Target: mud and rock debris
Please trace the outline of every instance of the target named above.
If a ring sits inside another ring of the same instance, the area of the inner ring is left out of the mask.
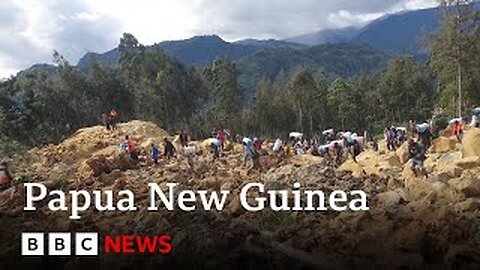
[[[402,146],[396,152],[367,150],[357,157],[358,163],[348,160],[338,169],[330,168],[324,159],[307,155],[281,157],[267,152],[261,159],[264,168],[262,172],[242,166],[242,146],[231,142],[219,160],[213,161],[209,153],[208,141],[190,142],[201,150],[194,160],[193,170],[181,154],[173,160],[161,160],[159,167],[144,161],[134,165],[118,146],[128,134],[146,153],[151,142],[160,145],[165,137],[176,139],[160,128],[149,122],[133,121],[119,126],[116,132],[109,132],[100,127],[82,129],[60,144],[33,149],[24,158],[25,162],[17,166],[16,171],[23,181],[42,182],[49,188],[66,190],[83,189],[117,190],[129,189],[134,192],[139,205],[148,205],[147,183],[156,182],[165,190],[167,181],[177,183],[175,193],[185,189],[228,190],[232,192],[223,211],[206,212],[202,210],[190,212],[160,210],[152,213],[143,208],[133,212],[99,212],[92,210],[83,214],[80,221],[69,220],[67,212],[52,212],[43,204],[34,212],[24,212],[24,190],[20,183],[0,194],[1,269],[9,269],[19,257],[20,233],[26,231],[94,231],[111,234],[133,233],[142,234],[169,233],[173,235],[173,254],[163,259],[138,262],[134,259],[116,260],[107,256],[102,260],[94,262],[73,258],[65,264],[74,270],[77,265],[107,264],[113,261],[126,266],[185,266],[193,268],[207,268],[228,267],[241,265],[253,269],[270,269],[279,268],[298,269],[302,267],[328,269],[340,262],[336,268],[371,269],[434,269],[439,266],[456,269],[478,269],[480,262],[480,162],[480,129],[469,129],[460,144],[446,137],[435,140],[426,165],[431,172],[430,178],[414,177],[405,155],[406,147]],[[327,192],[335,190],[362,190],[368,193],[370,212],[275,212],[267,210],[256,213],[245,211],[240,205],[238,192],[246,182],[263,182],[267,189],[292,188],[294,182]]]

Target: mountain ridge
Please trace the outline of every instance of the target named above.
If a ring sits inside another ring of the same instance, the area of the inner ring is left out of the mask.
[[[438,12],[440,11],[440,7],[436,7],[409,11],[403,11],[382,16],[361,27],[347,27],[335,29],[327,29],[288,38],[283,40],[313,46],[328,43],[349,42],[367,44],[377,49],[398,54],[406,54],[417,55],[426,53],[425,44],[420,40],[424,35],[425,32],[431,32],[436,30],[439,26]]]
[[[181,40],[165,41],[151,45],[160,47],[168,54],[176,58],[186,67],[210,65],[215,58],[225,58],[235,61],[252,55],[261,50],[282,47],[302,48],[325,44],[346,43],[365,44],[388,53],[399,54],[407,54],[423,58],[427,52],[425,44],[422,40],[426,32],[431,32],[438,28],[439,23],[437,14],[441,8],[436,7],[411,11],[406,11],[385,15],[361,27],[352,26],[335,29],[326,29],[307,34],[300,35],[283,39],[259,39],[249,38],[231,42],[226,41],[217,35],[203,35]],[[101,53],[86,53],[78,62],[78,67],[83,71],[87,71],[91,60],[94,59],[107,66],[113,66],[118,62],[119,54],[117,48]]]
[[[284,46],[300,47],[304,47],[304,45],[297,44],[290,42],[271,39],[267,40],[247,39],[234,42],[228,42],[224,40],[217,35],[201,35],[181,40],[165,41],[148,46],[149,48],[160,47],[168,54],[174,57],[187,67],[198,66],[204,66],[209,65],[217,58],[227,58],[231,60],[236,60],[251,54],[261,49]],[[117,48],[101,53],[90,52],[86,54],[78,61],[77,66],[80,70],[87,72],[92,60],[111,67],[117,64],[120,57],[119,49]]]

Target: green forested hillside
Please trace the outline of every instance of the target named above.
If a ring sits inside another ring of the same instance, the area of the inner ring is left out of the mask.
[[[10,146],[23,145],[28,146],[57,141],[80,127],[100,123],[100,115],[114,108],[119,112],[121,120],[140,119],[153,121],[172,133],[184,129],[194,136],[206,137],[213,128],[228,128],[234,133],[276,136],[295,130],[313,134],[327,128],[346,129],[362,132],[378,133],[387,125],[404,123],[409,120],[424,121],[435,117],[440,122],[459,115],[468,116],[472,107],[480,104],[479,86],[480,70],[480,30],[477,11],[468,6],[460,6],[462,23],[458,25],[458,15],[448,13],[443,17],[440,31],[431,37],[431,48],[428,64],[420,63],[411,57],[392,57],[368,47],[349,44],[324,45],[308,48],[281,47],[264,49],[236,63],[228,59],[216,59],[207,66],[188,68],[159,47],[151,48],[142,45],[132,34],[123,34],[118,47],[119,58],[118,65],[112,68],[93,61],[87,74],[72,65],[56,52],[52,55],[58,67],[40,66],[20,72],[17,76],[0,82],[0,151],[7,151]],[[462,98],[459,102],[459,85]]]
[[[270,40],[257,40],[253,39],[243,40],[236,42],[228,42],[215,35],[208,36],[196,36],[185,40],[169,41],[164,41],[145,48],[152,49],[159,47],[167,54],[175,58],[181,63],[188,68],[195,66],[205,66],[210,65],[216,58],[222,58],[232,60],[237,60],[252,54],[255,52],[264,48],[283,47],[304,47],[306,46],[284,41]],[[78,62],[77,67],[87,73],[93,62],[97,62],[109,67],[117,67],[120,57],[120,53],[117,47],[104,53],[87,53]]]
[[[322,72],[330,79],[341,77],[349,78],[362,73],[374,73],[379,71],[386,66],[389,56],[383,52],[375,50],[370,47],[365,45],[349,44],[335,44],[321,45],[303,49],[287,47],[265,49],[238,61],[237,66],[240,74],[239,79],[240,83],[247,89],[248,93],[253,93],[257,84],[262,77],[272,80],[282,72],[286,73],[297,67],[301,66],[306,67],[312,70],[318,70]]]
[[[227,59],[235,62],[240,75],[239,81],[250,97],[254,94],[256,86],[262,76],[273,79],[281,72],[287,72],[298,66],[303,66],[321,70],[327,74],[329,78],[335,78],[336,76],[349,77],[362,73],[374,72],[384,68],[389,57],[388,55],[372,48],[367,45],[349,44],[333,44],[308,47],[285,42],[273,41],[246,40],[233,43],[225,42],[217,36],[205,36],[179,41],[171,41],[163,42],[155,46],[146,46],[145,50],[154,50],[159,47],[167,54],[175,58],[187,68],[208,66],[216,59]],[[77,66],[81,71],[88,73],[93,64],[97,63],[106,67],[117,68],[120,57],[118,48],[102,54],[88,53],[80,60]]]

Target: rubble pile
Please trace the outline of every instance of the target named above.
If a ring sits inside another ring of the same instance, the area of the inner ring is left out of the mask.
[[[185,189],[204,190],[230,190],[234,196],[228,197],[225,210],[207,212],[200,209],[192,212],[170,211],[161,208],[155,212],[148,212],[145,206],[134,212],[85,212],[80,221],[70,220],[66,212],[51,212],[44,206],[36,212],[24,213],[24,190],[20,184],[0,193],[0,217],[4,226],[0,228],[2,257],[1,265],[11,266],[20,248],[10,243],[19,243],[20,231],[97,231],[110,234],[135,233],[144,235],[169,232],[174,237],[172,257],[151,262],[160,266],[195,266],[194,261],[205,261],[204,268],[219,266],[225,267],[242,264],[248,259],[248,267],[255,269],[273,264],[297,268],[303,265],[315,268],[407,268],[433,268],[443,265],[453,268],[476,268],[480,263],[480,129],[472,129],[466,132],[462,144],[443,136],[433,142],[426,165],[430,172],[430,178],[415,177],[410,168],[405,145],[392,152],[381,148],[379,152],[367,149],[357,157],[358,164],[349,159],[337,169],[329,166],[323,158],[307,155],[291,156],[267,152],[261,157],[262,169],[256,170],[242,166],[242,146],[228,142],[220,159],[213,161],[209,153],[210,141],[192,142],[199,150],[192,169],[181,154],[174,160],[161,160],[159,167],[148,163],[134,164],[119,146],[126,134],[130,136],[147,152],[151,143],[159,145],[165,136],[178,145],[178,138],[171,137],[163,130],[149,122],[133,121],[119,126],[115,132],[108,132],[102,127],[93,127],[80,130],[59,145],[51,145],[29,151],[26,157],[27,162],[16,170],[27,181],[41,182],[51,189],[132,190],[139,205],[148,205],[147,183],[158,183],[162,189],[167,190],[166,182],[177,183],[175,194]],[[239,191],[247,182],[262,182],[267,189],[292,189],[293,183],[300,183],[302,187],[330,192],[334,190],[364,190],[368,195],[370,212],[276,212],[269,210],[258,212],[247,212],[240,206]],[[135,262],[127,258],[124,263],[127,268]],[[103,264],[116,259],[107,256]],[[72,260],[71,265],[79,262]]]

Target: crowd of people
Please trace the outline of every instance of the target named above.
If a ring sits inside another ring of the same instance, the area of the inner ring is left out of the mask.
[[[149,158],[153,161],[153,163],[158,165],[161,157],[161,152],[156,144],[152,143],[149,153],[146,153],[138,148],[138,143],[127,135],[124,140],[120,145],[121,150],[129,154],[130,158],[136,163],[142,160],[144,161]],[[172,142],[167,138],[165,137],[163,141],[163,147],[164,151],[163,156],[167,161],[174,158],[176,154],[176,149]]]
[[[262,169],[260,157],[271,151],[272,154],[279,154],[287,156],[309,154],[326,158],[331,166],[338,167],[350,157],[357,163],[356,157],[367,147],[366,133],[360,136],[356,133],[347,131],[336,132],[332,129],[326,130],[319,134],[309,137],[300,132],[291,132],[285,142],[280,137],[273,141],[265,141],[255,136],[243,136],[239,134],[232,136],[228,130],[213,128],[209,142],[210,153],[213,161],[220,159],[228,141],[232,141],[242,144],[243,150],[243,166],[250,166],[255,169]],[[418,124],[410,120],[407,127],[398,127],[393,125],[385,128],[384,135],[388,151],[394,151],[407,142],[408,157],[412,160],[411,164],[413,172],[417,175],[419,173],[428,177],[428,173],[424,166],[424,162],[427,157],[427,152],[432,143],[435,127],[432,122]],[[178,133],[181,147],[189,165],[193,168],[194,158],[197,152],[196,146],[190,145],[188,136],[183,130]],[[451,134],[461,140],[466,121],[460,119],[453,119],[449,122]],[[175,158],[177,149],[166,137],[163,144],[163,157],[167,160]],[[124,147],[134,161],[139,159],[135,143],[127,137],[124,143]],[[151,144],[150,156],[154,164],[158,164],[161,155],[157,145]],[[480,108],[475,108],[473,112],[472,127],[478,127]],[[378,142],[373,138],[368,144],[374,151],[378,151]],[[270,147],[263,149],[266,143]]]
[[[356,158],[363,150],[366,146],[366,134],[359,136],[355,133],[346,131],[337,133],[332,129],[322,131],[321,135],[315,135],[310,138],[299,132],[291,132],[285,144],[279,137],[275,140],[271,149],[275,153],[283,152],[288,155],[292,154],[301,155],[309,153],[315,156],[321,156],[326,158],[334,166],[338,168],[350,155],[354,162],[357,162]],[[411,120],[406,127],[389,126],[385,128],[384,137],[388,151],[394,151],[407,142],[407,150],[408,156],[411,161],[411,169],[415,175],[423,175],[428,178],[428,171],[424,166],[424,162],[427,158],[428,150],[432,145],[433,135],[436,131],[433,121],[418,124]],[[248,160],[256,161],[253,164],[258,163],[262,141],[257,138],[252,139],[245,137],[241,142],[244,148],[244,166]],[[465,119],[459,118],[450,120],[448,124],[450,135],[456,137],[459,142],[461,142],[466,124]],[[480,127],[480,107],[472,109],[472,113],[470,127]],[[378,151],[378,142],[374,139],[370,141],[370,145],[374,151]],[[253,167],[261,167],[259,164]],[[237,141],[240,136],[236,135]]]
[[[385,139],[387,143],[387,149],[390,150],[394,150],[402,145],[405,141],[407,137],[407,129],[404,127],[400,127],[390,126],[392,127],[387,127],[384,132]]]
[[[355,163],[356,158],[366,146],[366,134],[360,136],[355,133],[345,131],[336,133],[332,128],[321,133],[308,138],[299,132],[291,132],[285,142],[278,138],[272,142],[266,141],[272,144],[270,151],[274,154],[289,156],[293,154],[300,155],[309,154],[326,158],[332,166],[339,167],[350,155]],[[415,175],[421,174],[428,177],[428,172],[423,165],[431,145],[435,128],[433,122],[417,124],[410,120],[407,127],[386,126],[384,133],[388,151],[394,151],[406,142],[409,160],[411,158],[411,168]],[[221,157],[228,140],[243,144],[243,166],[247,166],[250,162],[252,168],[262,170],[260,157],[269,151],[263,149],[265,141],[257,137],[242,136],[238,134],[233,138],[228,130],[214,128],[211,133],[210,148],[213,161],[217,160]],[[132,161],[136,163],[149,159],[157,166],[162,156],[166,161],[177,157],[177,150],[173,143],[166,137],[163,141],[163,155],[157,145],[152,143],[149,152],[138,148],[138,143],[127,135],[120,145],[121,150],[129,154]],[[178,136],[183,155],[192,170],[194,165],[194,158],[198,152],[195,145],[189,145],[189,135],[184,131],[179,131]],[[464,118],[456,118],[449,121],[450,136],[455,136],[460,143],[467,125]],[[0,166],[0,191],[9,188],[13,180],[9,165],[6,161],[1,161]],[[114,108],[107,114],[102,114],[101,121],[108,131],[115,131],[118,120],[118,114]],[[480,128],[480,107],[472,109],[470,127]],[[369,142],[372,149],[378,152],[378,142],[374,139]]]

